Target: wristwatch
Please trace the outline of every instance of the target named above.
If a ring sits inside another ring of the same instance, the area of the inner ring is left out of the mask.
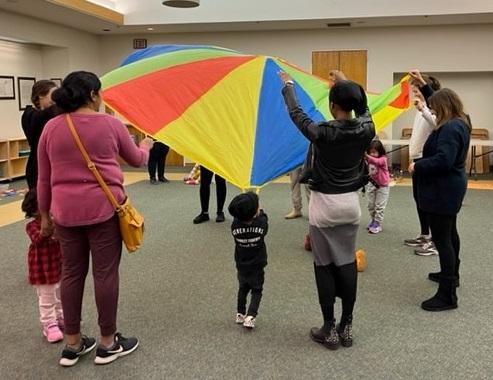
[[[287,85],[294,85],[294,82],[291,80],[286,81],[284,84]]]

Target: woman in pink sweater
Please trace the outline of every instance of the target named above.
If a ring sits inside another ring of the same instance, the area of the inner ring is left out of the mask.
[[[65,114],[69,113],[82,142],[102,176],[119,202],[123,202],[126,197],[123,186],[123,174],[117,159],[119,155],[130,165],[138,167],[146,164],[152,140],[148,139],[142,142],[140,148],[135,145],[126,128],[118,119],[99,111],[101,104],[100,90],[102,85],[94,73],[80,71],[69,74],[62,83],[62,87],[53,93],[52,98],[63,113],[48,122],[41,136],[38,148],[38,203],[42,219],[41,226],[43,235],[50,236],[55,228],[61,246],[62,260],[61,298],[65,319],[65,332],[67,343],[61,355],[60,366],[71,366],[76,364],[80,357],[95,348],[96,340],[80,334],[81,311],[85,280],[89,267],[89,258],[91,254],[95,294],[101,336],[95,363],[106,364],[137,349],[138,342],[137,338],[123,338],[117,331],[116,324],[119,284],[119,268],[122,246],[118,219],[112,206],[90,170],[77,146],[65,119]]]
[[[369,233],[376,234],[382,231],[382,224],[385,210],[389,196],[389,186],[390,178],[386,153],[385,148],[379,140],[373,140],[367,150],[366,157],[369,167],[370,180],[366,187],[366,192],[368,199],[368,208],[371,219],[368,228]]]

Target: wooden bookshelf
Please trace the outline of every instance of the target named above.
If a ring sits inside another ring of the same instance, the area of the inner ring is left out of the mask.
[[[171,148],[166,158],[166,165],[169,166],[184,166],[184,160],[183,156],[182,156],[173,150]],[[143,139],[146,137],[145,134],[131,125],[130,124],[126,124],[130,134],[134,140],[137,144]]]
[[[13,180],[15,178],[25,176],[25,170],[30,151],[29,144],[25,138],[14,139],[0,140],[0,182]]]
[[[147,136],[145,134],[136,128],[131,124],[121,115],[114,113],[109,107],[105,106],[105,113],[109,114],[118,118],[125,124],[129,132],[136,144],[139,144],[141,140]],[[184,166],[186,163],[184,157],[170,148],[169,152],[166,159],[166,166]],[[120,156],[119,159],[120,164],[123,164],[125,162]]]

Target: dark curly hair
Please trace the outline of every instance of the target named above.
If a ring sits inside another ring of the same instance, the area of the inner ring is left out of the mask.
[[[38,212],[37,195],[36,190],[32,189],[26,193],[26,194],[21,206],[21,210],[25,213],[26,218],[32,218],[37,216]]]
[[[91,102],[92,98],[92,94],[98,95],[101,88],[101,83],[98,77],[94,73],[83,71],[77,71],[69,74],[62,82],[62,86],[54,91],[52,95],[53,100],[62,111],[67,112],[72,112],[85,105]]]

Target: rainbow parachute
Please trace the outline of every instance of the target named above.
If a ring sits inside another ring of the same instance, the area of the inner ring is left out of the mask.
[[[290,120],[281,92],[282,84],[277,72],[284,70],[293,77],[299,102],[307,114],[316,122],[329,118],[328,95],[328,82],[312,75],[279,58],[243,54],[239,52],[218,47],[191,45],[159,45],[135,52],[125,59],[121,67],[103,76],[103,99],[108,106],[123,116],[137,128],[172,147],[175,151],[203,165],[242,189],[259,187],[301,165],[305,159],[308,143]],[[407,80],[378,95],[369,94],[369,105],[378,129],[382,128],[409,107],[409,92]]]

